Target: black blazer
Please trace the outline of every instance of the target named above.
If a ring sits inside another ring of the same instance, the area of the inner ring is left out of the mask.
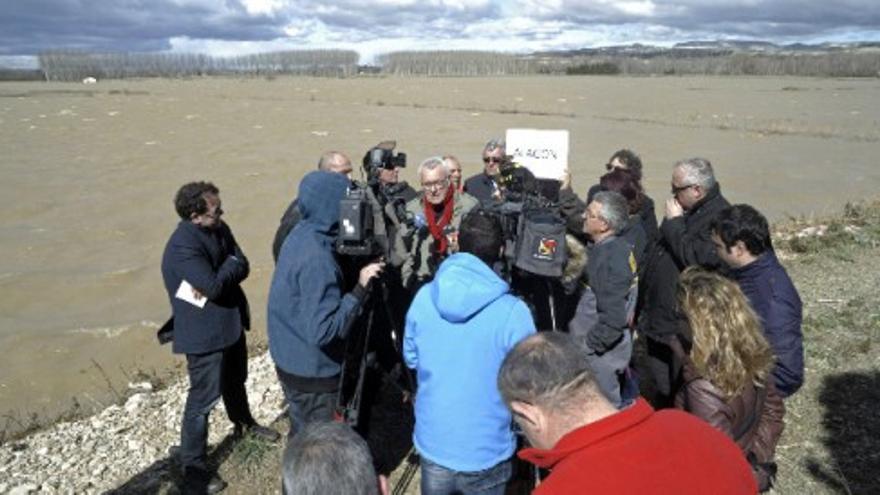
[[[483,172],[481,172],[465,180],[464,191],[477,199],[482,203],[489,203],[493,201],[493,194],[495,190],[494,182],[492,178]]]
[[[240,338],[242,329],[248,329],[250,325],[248,303],[240,284],[249,274],[249,263],[237,244],[228,226],[224,222],[215,230],[203,229],[187,220],[181,220],[168,242],[162,258],[162,274],[172,307],[174,322],[174,338],[173,351],[177,353],[196,354],[217,351],[233,344]],[[208,300],[203,309],[175,297],[177,290],[184,279],[201,292]]]

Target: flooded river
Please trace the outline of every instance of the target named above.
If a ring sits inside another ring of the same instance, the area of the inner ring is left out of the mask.
[[[171,201],[178,186],[191,180],[210,179],[220,187],[226,219],[251,262],[252,274],[245,284],[255,320],[250,342],[265,342],[265,303],[273,266],[270,250],[274,230],[302,175],[313,168],[322,150],[346,151],[358,164],[364,151],[382,139],[395,139],[411,161],[403,176],[412,182],[416,165],[427,156],[450,153],[462,158],[466,176],[481,170],[480,151],[485,141],[512,126],[570,130],[574,185],[582,195],[603,171],[604,162],[617,149],[628,146],[643,155],[646,188],[661,208],[668,191],[671,165],[678,159],[703,155],[713,162],[724,193],[733,202],[751,202],[773,219],[833,212],[849,200],[876,196],[880,180],[880,80],[768,78],[714,78],[518,77],[514,78],[357,79],[341,80],[305,78],[109,81],[90,86],[56,83],[0,83],[0,361],[0,428],[12,431],[27,425],[33,414],[50,418],[74,406],[93,409],[112,400],[141,373],[166,375],[183,364],[153,337],[170,312],[159,269],[161,251],[177,220]]]

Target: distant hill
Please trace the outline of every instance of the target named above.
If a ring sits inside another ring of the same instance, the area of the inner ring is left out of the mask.
[[[794,43],[782,45],[762,40],[695,40],[675,44],[669,47],[639,44],[617,45],[567,50],[559,50],[532,52],[529,56],[538,58],[555,57],[564,58],[597,56],[651,58],[662,56],[681,58],[726,56],[736,54],[749,54],[780,55],[802,53],[819,54],[828,53],[874,51],[880,50],[880,42],[823,43],[817,44]]]

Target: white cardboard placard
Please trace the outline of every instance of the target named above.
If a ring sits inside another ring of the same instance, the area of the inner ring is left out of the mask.
[[[538,178],[561,179],[568,166],[569,138],[569,130],[517,129],[507,129],[506,134],[506,152],[512,156],[514,162],[526,167]]]

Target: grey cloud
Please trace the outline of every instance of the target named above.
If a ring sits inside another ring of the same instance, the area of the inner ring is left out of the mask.
[[[797,35],[816,35],[826,31],[843,28],[880,28],[880,3],[875,0],[812,1],[794,0],[765,0],[756,2],[737,0],[706,1],[698,0],[654,0],[654,9],[649,15],[627,13],[611,5],[582,0],[567,0],[556,12],[544,14],[545,18],[569,21],[576,24],[624,24],[637,22],[675,28],[685,32],[711,31],[723,35],[745,35],[770,38]]]
[[[4,7],[0,11],[0,54],[36,53],[43,50],[55,48],[75,48],[99,51],[149,51],[169,48],[169,38],[179,36],[201,39],[269,40],[284,35],[278,21],[265,16],[249,16],[240,5],[227,2],[228,8],[214,9],[191,5],[181,6],[167,0],[118,2],[111,0],[95,0],[87,2],[72,0],[37,0],[17,3],[14,8]]]
[[[526,44],[549,40],[568,31],[607,32],[606,39],[627,40],[636,25],[639,31],[631,34],[659,33],[657,41],[679,41],[690,38],[741,36],[772,40],[812,37],[844,30],[880,31],[880,0],[756,0],[654,0],[649,14],[619,6],[648,5],[649,0],[628,0],[617,2],[593,0],[563,0],[554,11],[553,3],[540,0],[492,0],[485,4],[461,7],[447,7],[429,2],[414,2],[408,5],[360,0],[321,1],[293,0],[271,15],[249,15],[241,0],[206,1],[180,5],[174,0],[6,0],[0,8],[0,55],[33,54],[51,48],[73,48],[95,51],[153,51],[169,49],[172,37],[187,37],[194,40],[269,41],[287,38],[286,26],[299,28],[293,39],[303,47],[316,40],[332,43],[353,43],[392,39],[437,40],[440,46],[445,41],[485,38],[484,26],[497,31],[498,36]],[[505,29],[505,16],[524,16],[554,27],[516,30]],[[662,33],[673,33],[681,39],[670,39]]]
[[[327,4],[321,13],[307,2],[293,6],[287,14],[288,19],[315,18],[331,29],[343,29],[361,31],[359,37],[365,39],[373,39],[403,37],[423,37],[460,35],[468,24],[488,18],[501,16],[499,7],[492,3],[480,7],[457,9],[420,2],[403,6],[385,3],[379,3],[368,5],[361,1],[339,1]]]

